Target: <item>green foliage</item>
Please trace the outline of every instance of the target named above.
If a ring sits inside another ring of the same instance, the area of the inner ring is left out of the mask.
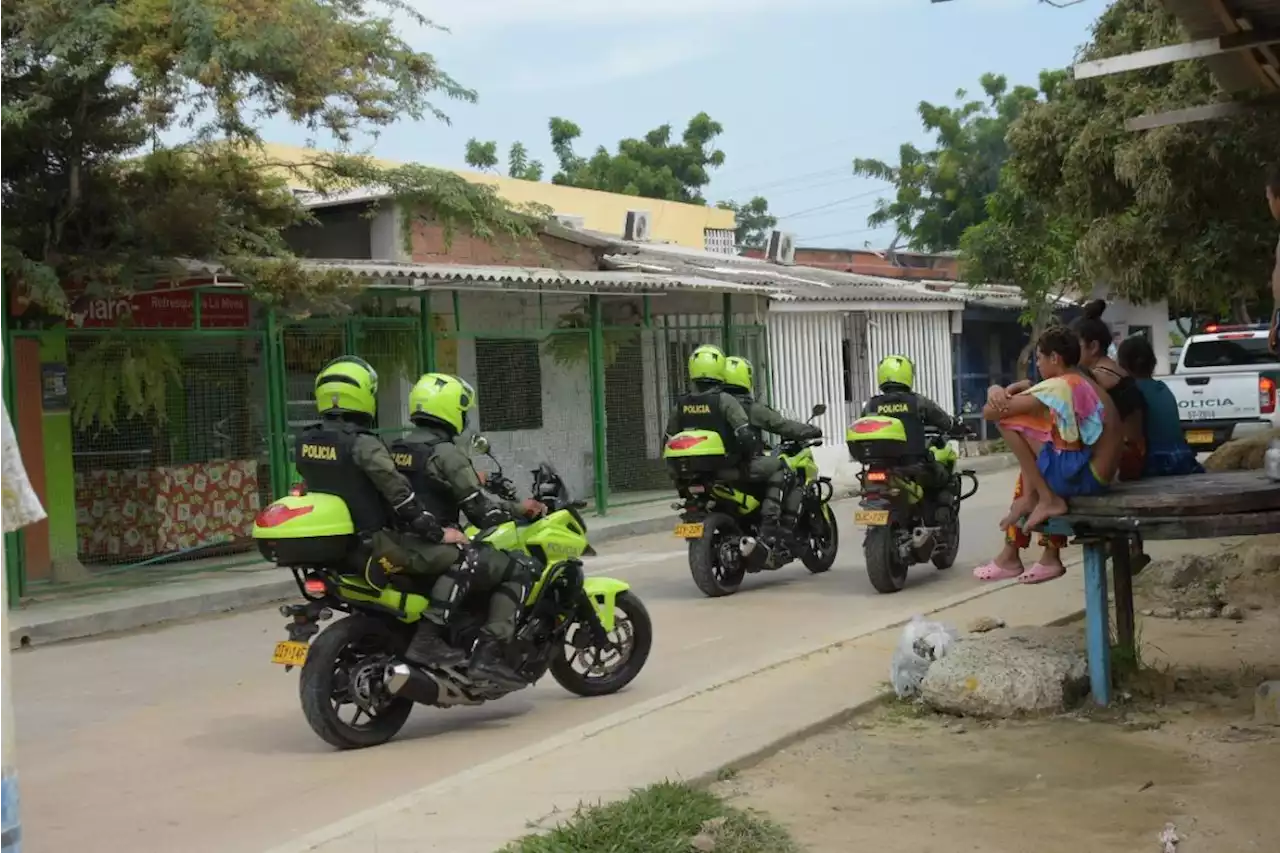
[[[601,145],[589,159],[579,155],[573,149],[573,142],[581,136],[581,128],[564,118],[552,118],[549,123],[552,147],[561,167],[551,179],[556,184],[650,198],[705,205],[701,191],[710,181],[710,169],[721,166],[725,159],[724,152],[711,147],[724,128],[705,113],[699,113],[690,120],[678,142],[672,142],[672,125],[665,124],[650,131],[641,139],[630,138],[619,141],[616,155]]]
[[[508,154],[508,175],[514,178],[532,181],[541,181],[544,170],[541,162],[529,159],[527,150],[521,142],[515,142],[510,146]]]
[[[472,137],[466,142],[465,162],[470,166],[477,169],[486,171],[494,169],[498,164],[497,143],[493,141],[482,142]]]
[[[765,249],[770,232],[777,226],[777,218],[769,214],[767,200],[759,195],[740,205],[733,201],[722,201],[715,204],[718,208],[734,211],[736,224],[735,243],[740,247]]]
[[[122,407],[127,417],[150,418],[161,423],[167,420],[167,394],[170,386],[180,387],[182,379],[182,361],[170,342],[144,338],[128,338],[112,335],[100,338],[94,345],[75,354],[69,366],[68,386],[73,424],[78,431],[96,427],[101,430],[114,430]]]
[[[556,332],[546,335],[542,351],[560,366],[570,368],[586,364],[590,357],[590,343],[589,332],[591,324],[586,300],[582,300],[574,309],[563,314],[556,320]],[[624,342],[615,331],[604,334],[604,348],[603,357],[605,368],[615,364]]]
[[[1246,116],[1136,132],[1125,131],[1126,118],[1215,102],[1222,98],[1204,62],[1185,62],[1081,81],[1062,80],[1052,97],[1028,110],[1010,127],[1008,171],[1027,199],[1078,225],[1079,265],[1086,280],[1105,280],[1116,295],[1138,302],[1168,297],[1178,313],[1194,311],[1222,314],[1233,304],[1237,316],[1264,297],[1275,236],[1263,199],[1264,171],[1280,149],[1280,130],[1273,116],[1261,111]],[[1174,18],[1155,0],[1117,0],[1100,15],[1079,60],[1098,59],[1185,41],[1186,37]]]
[[[435,98],[476,98],[400,35],[392,16],[418,26],[431,25],[404,0],[334,3],[327,0],[116,0],[5,0],[3,24],[3,270],[5,287],[23,287],[31,298],[56,311],[64,308],[63,282],[100,291],[128,290],[176,273],[173,258],[186,257],[225,263],[259,296],[278,304],[297,297],[329,299],[353,283],[342,273],[305,270],[287,250],[280,230],[310,219],[285,185],[288,174],[312,189],[388,186],[419,215],[443,223],[448,236],[462,226],[485,238],[505,234],[532,237],[534,225],[524,214],[508,210],[491,187],[470,184],[453,173],[415,167],[381,170],[369,158],[319,154],[306,166],[265,162],[253,122],[282,117],[345,145],[360,132],[377,130],[403,118],[445,117]],[[157,140],[174,132],[188,135],[188,144],[168,148]]]
[[[689,843],[696,836],[707,836],[715,845],[698,849],[713,849],[718,853],[798,853],[799,848],[783,829],[756,813],[729,807],[710,792],[683,784],[664,782],[635,792],[626,800],[611,804],[579,808],[571,820],[544,835],[531,835],[504,848],[500,853],[675,853],[693,849]]]
[[[898,165],[875,159],[854,159],[853,173],[893,184],[897,191],[893,201],[880,200],[867,221],[872,228],[892,224],[914,250],[932,252],[958,249],[963,231],[987,218],[985,198],[997,188],[1000,169],[1007,155],[1005,136],[1010,125],[1037,96],[1036,89],[1019,85],[1010,90],[1005,76],[987,73],[979,81],[985,98],[968,100],[964,89],[957,91],[958,107],[949,107],[920,102],[918,110],[924,129],[935,137],[935,148],[925,152],[908,143],[900,147]],[[1042,79],[1042,88],[1057,85],[1060,73]]]

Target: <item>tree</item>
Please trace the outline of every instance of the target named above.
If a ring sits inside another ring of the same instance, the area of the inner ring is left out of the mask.
[[[736,223],[735,242],[739,247],[762,249],[766,247],[770,232],[776,227],[778,219],[768,213],[768,201],[760,195],[743,204],[739,204],[733,201],[722,201],[715,204],[718,208],[733,211]]]
[[[561,168],[550,179],[556,184],[687,203],[706,204],[701,190],[710,182],[710,169],[723,165],[725,154],[711,146],[724,129],[705,113],[699,113],[690,120],[678,143],[672,143],[672,125],[665,124],[648,132],[642,139],[627,138],[619,141],[616,155],[601,145],[589,159],[575,153],[573,144],[581,135],[581,129],[570,120],[553,117],[549,123],[552,147]]]
[[[435,98],[474,100],[476,94],[460,85],[399,35],[391,17],[430,26],[405,0],[380,0],[380,15],[371,3],[320,0],[199,0],[163,4],[144,0],[3,0],[3,284],[56,311],[65,308],[64,286],[125,291],[175,273],[174,258],[193,258],[222,263],[264,300],[278,303],[301,295],[313,301],[334,295],[353,283],[346,273],[309,271],[286,247],[281,231],[310,218],[286,187],[286,175],[319,191],[384,185],[411,209],[442,224],[447,237],[462,226],[485,238],[530,238],[534,222],[508,206],[491,187],[469,183],[451,172],[420,167],[380,168],[368,157],[318,153],[305,164],[267,162],[253,121],[280,116],[347,146],[357,133],[385,127],[402,118],[445,117]],[[162,134],[186,132],[188,143],[166,147]]]
[[[854,159],[854,174],[884,181],[897,188],[893,201],[880,200],[867,221],[872,228],[892,224],[913,250],[932,252],[958,249],[963,231],[986,218],[986,197],[997,188],[1000,169],[1007,156],[1005,137],[1010,124],[1039,93],[1028,85],[1009,88],[1005,76],[987,73],[979,80],[985,98],[968,100],[966,90],[957,91],[958,107],[946,107],[922,101],[917,107],[924,129],[935,136],[935,149],[923,152],[910,143],[900,146],[897,166],[877,159]],[[1045,79],[1044,85],[1056,85],[1056,76]]]
[[[544,172],[541,162],[530,160],[526,147],[521,143],[517,142],[511,145],[508,154],[508,176],[515,178],[533,181],[540,181]],[[484,171],[495,171],[498,163],[497,148],[496,141],[481,142],[472,137],[466,144],[465,162],[471,167]]]
[[[1280,125],[1263,113],[1139,132],[1125,131],[1124,120],[1138,115],[1213,103],[1222,97],[1204,62],[1184,62],[1122,74],[1077,81],[1063,80],[1052,98],[1029,108],[1010,126],[1008,171],[1029,200],[1064,220],[1076,223],[1080,269],[1085,281],[1105,281],[1116,295],[1138,302],[1168,298],[1177,311],[1246,314],[1264,298],[1275,229],[1261,200],[1265,170],[1280,148]],[[1155,0],[1118,0],[1100,15],[1078,60],[1097,59],[1186,41],[1177,20]]]

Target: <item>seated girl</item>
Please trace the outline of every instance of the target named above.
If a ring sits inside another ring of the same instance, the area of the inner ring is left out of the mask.
[[[1146,453],[1142,470],[1142,477],[1172,476],[1203,473],[1204,469],[1197,461],[1194,452],[1184,439],[1176,399],[1170,389],[1164,383],[1152,378],[1156,365],[1156,358],[1150,342],[1144,336],[1134,336],[1123,341],[1119,347],[1117,360],[1122,368],[1135,379],[1139,390],[1144,399],[1147,416],[1144,423]]]
[[[1047,330],[1037,342],[1037,367],[1043,381],[1012,396],[993,394],[984,411],[984,418],[999,422],[1001,434],[1019,462],[1024,490],[1015,500],[1001,526],[1007,527],[1025,516],[1024,531],[1030,531],[1052,517],[1067,514],[1066,498],[1103,493],[1116,475],[1123,444],[1123,434],[1115,408],[1105,391],[1077,367],[1080,355],[1080,341],[1074,332],[1059,327]],[[1022,582],[1035,583],[1060,577],[1064,570],[1060,564],[1042,568],[1038,575],[1019,577]]]
[[[1081,348],[1080,366],[1107,394],[1113,403],[1121,423],[1124,436],[1124,444],[1119,466],[1119,480],[1136,480],[1142,476],[1146,451],[1145,427],[1146,417],[1146,403],[1135,378],[1121,365],[1107,355],[1113,343],[1112,329],[1101,319],[1107,304],[1102,300],[1095,300],[1084,306],[1082,316],[1071,326],[1080,338]]]

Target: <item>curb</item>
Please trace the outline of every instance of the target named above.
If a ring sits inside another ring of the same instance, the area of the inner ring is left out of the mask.
[[[9,649],[21,649],[130,631],[172,622],[260,607],[287,600],[297,595],[297,586],[291,575],[267,577],[272,570],[264,568],[245,579],[243,571],[235,586],[229,577],[193,582],[163,585],[130,591],[142,596],[152,595],[152,600],[139,602],[109,601],[110,593],[51,603],[48,616],[34,614],[33,622],[10,627]],[[590,537],[595,544],[668,530],[672,523],[669,514],[604,527]],[[224,588],[215,588],[220,581]]]

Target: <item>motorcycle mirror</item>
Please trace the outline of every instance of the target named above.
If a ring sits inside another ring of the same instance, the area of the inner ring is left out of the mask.
[[[489,453],[490,447],[489,443],[483,435],[474,435],[471,441],[471,448],[475,454],[485,455]]]
[[[815,418],[823,416],[827,412],[827,407],[825,403],[818,403],[813,406],[811,417]]]

